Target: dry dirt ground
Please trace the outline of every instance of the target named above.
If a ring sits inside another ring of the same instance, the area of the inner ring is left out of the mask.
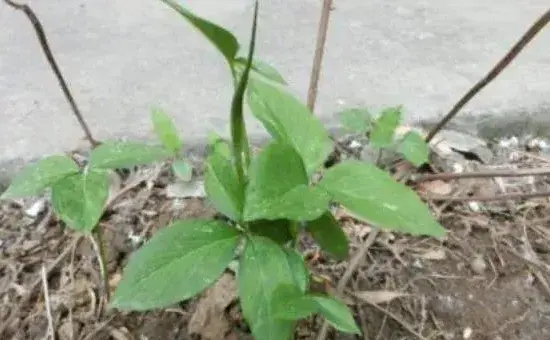
[[[444,241],[385,232],[379,233],[355,272],[342,298],[353,310],[364,335],[360,337],[329,332],[327,339],[466,339],[509,340],[550,339],[550,210],[548,197],[508,201],[486,202],[428,201],[437,217],[449,232]],[[252,339],[234,297],[234,281],[231,272],[224,274],[223,279],[199,298],[178,304],[164,310],[145,313],[123,313],[106,309],[106,302],[101,287],[99,266],[92,242],[68,229],[46,209],[36,217],[29,217],[29,202],[2,202],[0,210],[0,339],[51,339],[52,334],[59,340],[79,339],[152,340],[185,339]],[[145,169],[123,181],[117,200],[111,204],[101,223],[105,231],[111,293],[115,288],[130,254],[146,239],[175,219],[215,216],[213,209],[200,197],[180,198],[168,197],[166,189],[173,180],[168,173]],[[454,181],[434,181],[413,185],[422,194],[453,192],[451,195],[475,194],[501,190],[520,192],[549,189],[545,177],[538,177],[534,180],[503,179],[500,183],[489,178]],[[301,243],[316,279],[316,289],[333,291],[349,263],[334,261],[305,237]],[[336,209],[336,214],[351,242],[350,259],[373,231],[370,226],[356,220],[341,209]],[[323,320],[313,317],[301,322],[296,332],[296,339],[315,339]],[[550,166],[542,155],[521,153],[508,168]]]

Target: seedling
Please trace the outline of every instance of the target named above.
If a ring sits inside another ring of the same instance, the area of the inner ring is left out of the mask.
[[[109,295],[104,246],[102,238],[102,231],[98,224],[108,203],[110,191],[110,176],[113,169],[126,168],[169,159],[182,147],[177,134],[160,114],[154,112],[153,121],[157,133],[164,146],[154,146],[142,143],[130,142],[106,142],[91,151],[88,164],[81,168],[68,155],[55,155],[49,156],[27,167],[13,179],[7,190],[1,195],[0,199],[14,199],[42,194],[47,188],[51,189],[51,198],[54,211],[65,224],[70,228],[87,235],[94,236],[97,243],[105,294]]]
[[[380,153],[384,151],[391,151],[399,153],[415,166],[420,166],[428,162],[429,152],[429,147],[422,136],[417,132],[413,130],[409,131],[401,137],[396,138],[396,130],[402,122],[402,106],[390,107],[382,110],[374,119],[367,109],[361,108],[354,108],[346,109],[338,113],[342,125],[344,129],[352,133],[361,135],[369,138],[370,147],[379,150]]]
[[[343,162],[326,171],[320,181],[313,183],[313,175],[319,171],[332,150],[332,141],[322,124],[288,89],[281,75],[270,66],[253,59],[258,5],[256,1],[248,58],[238,57],[239,45],[236,38],[227,30],[197,16],[173,1],[163,0],[205,35],[224,57],[234,80],[235,90],[231,106],[230,123],[231,139],[228,143],[214,137],[206,164],[205,183],[207,199],[233,223],[216,220],[194,219],[177,221],[159,232],[131,257],[110,306],[118,309],[140,311],[161,308],[192,298],[213,284],[236,258],[238,262],[237,278],[242,312],[256,339],[291,339],[297,320],[319,312],[338,330],[351,333],[360,333],[349,309],[335,297],[309,293],[309,272],[302,256],[292,246],[300,231],[311,233],[321,246],[341,260],[348,256],[348,240],[328,208],[332,200],[374,225],[419,235],[444,236],[444,230],[431,215],[428,209],[412,190],[392,179],[390,175],[372,165],[354,161]],[[254,116],[265,126],[272,139],[256,156],[251,154],[243,113],[245,98]]]
[[[155,107],[152,111],[151,119],[153,123],[155,132],[167,151],[172,152],[171,167],[172,171],[177,178],[186,182],[191,181],[193,174],[193,168],[180,154],[183,147],[183,142],[172,119],[161,109],[156,107]]]

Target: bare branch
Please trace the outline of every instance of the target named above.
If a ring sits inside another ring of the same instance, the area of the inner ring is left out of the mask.
[[[547,25],[550,20],[550,9],[540,17],[498,63],[493,68],[490,72],[470,89],[429,133],[426,138],[426,141],[428,142],[470,101],[481,90],[499,75],[517,56],[540,31]]]
[[[93,137],[88,126],[83,117],[78,107],[60,70],[51,50],[45,33],[42,24],[32,9],[28,5],[15,3],[11,0],[4,0],[6,4],[17,10],[23,11],[31,22],[35,30],[38,39],[49,64],[53,71],[67,100],[69,103],[74,114],[92,147],[96,147],[99,143]]]
[[[525,193],[520,193],[506,194],[491,196],[455,196],[457,197],[449,196],[437,196],[425,195],[421,194],[421,197],[426,200],[433,201],[446,201],[457,202],[476,201],[480,202],[499,201],[513,200],[514,199],[519,200],[533,198],[550,197],[550,191],[543,191],[545,192]]]
[[[315,52],[308,91],[307,106],[313,112],[315,107],[316,97],[317,99],[318,85],[322,64],[327,35],[329,19],[330,19],[330,13],[332,9],[332,4],[333,0],[324,0],[318,30]]]
[[[419,175],[415,175],[411,176],[411,180],[417,183],[422,182],[436,180],[450,180],[470,178],[483,178],[506,177],[516,177],[537,176],[550,175],[550,168],[537,168],[535,169],[528,169],[506,170],[496,170],[462,173],[443,173]]]

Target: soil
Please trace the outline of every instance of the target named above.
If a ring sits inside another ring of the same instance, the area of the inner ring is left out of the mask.
[[[347,335],[330,330],[327,339],[440,339],[510,340],[550,339],[550,254],[549,203],[547,197],[528,200],[482,204],[481,209],[467,202],[429,202],[440,222],[449,231],[444,240],[417,237],[384,231],[379,233],[358,266],[341,298],[351,307],[364,334],[360,336]],[[224,274],[221,281],[198,298],[177,304],[167,309],[142,313],[124,313],[108,309],[100,278],[99,264],[90,238],[78,236],[50,213],[47,201],[44,212],[29,218],[29,207],[37,202],[0,202],[0,339],[45,339],[52,331],[48,325],[51,319],[56,339],[116,339],[252,339],[235,298],[234,281],[231,272]],[[123,181],[121,195],[109,208],[101,222],[108,250],[109,290],[113,292],[131,253],[160,229],[178,219],[198,217],[220,218],[201,197],[179,198],[167,197],[166,188],[174,179],[164,171],[158,175]],[[308,256],[308,264],[320,289],[333,293],[350,261],[338,262],[318,248],[306,235],[300,244]],[[351,242],[350,260],[373,231],[371,226],[355,219],[339,207],[335,213]],[[316,339],[323,320],[318,316],[299,322],[295,339]],[[491,179],[483,179],[483,185],[476,185],[477,190],[495,186]],[[452,186],[465,187],[463,182]]]

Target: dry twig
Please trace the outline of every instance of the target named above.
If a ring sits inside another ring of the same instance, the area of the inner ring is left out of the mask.
[[[428,134],[426,138],[426,142],[430,141],[451,119],[455,117],[458,112],[481,90],[498,76],[517,56],[540,31],[547,25],[550,20],[550,9],[548,9],[528,30],[507,53],[493,68],[488,74],[474,85],[453,107],[433,129]]]
[[[48,336],[51,340],[55,340],[55,332],[52,314],[49,294],[48,283],[47,275],[45,266],[42,264],[41,273],[41,278],[44,296],[45,303],[45,307],[46,315],[48,323],[48,327],[47,332]]]
[[[333,0],[324,0],[317,35],[314,59],[311,72],[310,81],[308,92],[307,103],[308,108],[313,112],[314,110],[318,90],[318,86],[322,65],[322,61],[325,47],[331,10]]]
[[[421,194],[424,199],[430,201],[444,201],[449,202],[453,201],[456,202],[477,201],[481,202],[496,201],[503,201],[517,199],[524,199],[546,197],[550,197],[550,191],[542,191],[544,192],[524,193],[520,193],[506,194],[490,196],[441,196],[423,195]]]
[[[66,98],[70,105],[73,112],[92,147],[99,145],[99,142],[94,139],[90,130],[79,109],[73,96],[70,91],[68,86],[54,57],[50,47],[43,27],[40,21],[32,9],[26,4],[20,4],[16,3],[11,0],[4,0],[6,4],[13,8],[24,12],[32,24],[35,30],[38,39],[49,64],[53,71]]]
[[[525,169],[505,170],[494,170],[474,172],[464,173],[445,173],[427,174],[421,175],[417,174],[411,176],[410,180],[411,180],[417,183],[436,180],[450,180],[472,178],[482,178],[505,177],[515,177],[538,176],[550,175],[550,168]]]

